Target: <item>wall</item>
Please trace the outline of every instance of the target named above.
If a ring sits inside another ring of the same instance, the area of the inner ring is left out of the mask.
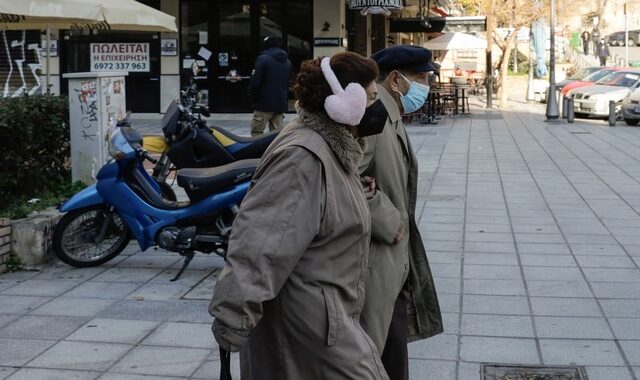
[[[346,38],[345,27],[345,7],[344,0],[315,0],[313,5],[314,19],[314,38]],[[335,54],[346,50],[344,46],[340,47],[314,47],[313,55],[316,57],[323,56],[331,56]],[[330,31],[322,31],[325,21],[330,24]]]

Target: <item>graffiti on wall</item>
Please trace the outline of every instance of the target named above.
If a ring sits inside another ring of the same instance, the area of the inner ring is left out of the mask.
[[[98,110],[97,103],[97,90],[95,81],[91,80],[92,81],[86,81],[80,82],[80,88],[74,88],[73,90],[78,98],[80,107],[82,132],[82,138],[85,140],[95,141],[98,129],[98,118],[97,114]]]
[[[0,31],[0,88],[3,97],[11,97],[20,96],[26,94],[31,95],[41,92],[42,88],[42,84],[39,75],[43,67],[40,51],[40,35],[39,31]]]

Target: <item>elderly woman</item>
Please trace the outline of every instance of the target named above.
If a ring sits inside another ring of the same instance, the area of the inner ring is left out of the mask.
[[[374,124],[380,117],[368,117],[370,112],[379,112],[375,82],[379,72],[374,61],[348,51],[328,58],[305,61],[292,89],[298,100],[298,117],[283,129],[264,155],[234,224],[225,266],[218,278],[209,310],[215,318],[212,328],[215,338],[223,349],[247,353],[250,369],[249,379],[388,379],[374,344],[361,328],[359,318],[364,300],[364,285],[370,236],[370,217],[363,186],[358,174],[358,166],[363,156],[359,135],[379,132]]]

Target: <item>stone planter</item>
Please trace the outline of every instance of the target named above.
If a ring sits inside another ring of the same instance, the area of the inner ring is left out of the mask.
[[[29,267],[44,264],[51,260],[54,256],[52,245],[53,228],[63,215],[56,208],[51,208],[35,213],[25,218],[11,221],[11,250],[20,260],[25,267]]]

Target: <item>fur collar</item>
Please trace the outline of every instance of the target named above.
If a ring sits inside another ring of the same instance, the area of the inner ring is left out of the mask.
[[[341,163],[345,170],[351,174],[358,174],[358,167],[364,156],[365,143],[365,139],[355,139],[345,125],[336,122],[332,120],[326,115],[310,112],[299,106],[297,109],[299,117],[303,124],[317,133],[322,137]]]

